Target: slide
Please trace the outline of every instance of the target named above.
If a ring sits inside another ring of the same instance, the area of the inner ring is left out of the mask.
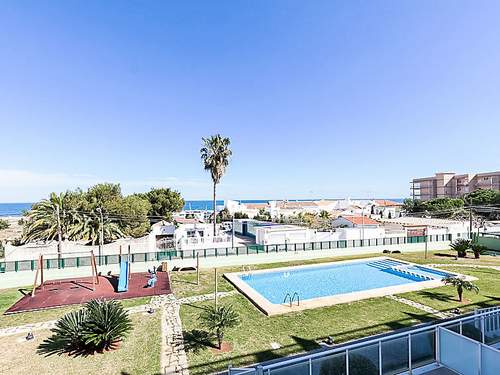
[[[120,266],[120,272],[117,291],[119,292],[123,292],[128,291],[128,284],[129,280],[128,276],[129,272],[129,262],[127,261],[121,261]]]

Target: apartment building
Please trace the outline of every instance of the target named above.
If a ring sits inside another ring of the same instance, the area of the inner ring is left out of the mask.
[[[457,174],[453,172],[440,172],[431,177],[417,178],[411,182],[411,193],[413,199],[422,200],[428,200],[436,198],[456,198],[473,191],[480,189],[489,189],[500,190],[500,171],[492,172],[473,174]]]

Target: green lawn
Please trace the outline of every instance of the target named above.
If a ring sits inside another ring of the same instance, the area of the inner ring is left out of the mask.
[[[464,297],[465,301],[463,303],[459,302],[455,288],[451,286],[445,286],[437,288],[401,294],[402,297],[430,306],[441,311],[448,311],[457,308],[462,312],[467,312],[475,309],[493,306],[500,305],[500,272],[492,269],[479,269],[459,267],[446,267],[446,269],[455,272],[476,277],[478,280],[473,282],[479,287],[479,293],[470,292],[464,291]]]
[[[160,330],[160,311],[151,315],[135,314],[131,315],[133,326],[132,332],[116,350],[99,354],[84,356],[53,355],[48,357],[37,353],[37,347],[43,340],[50,335],[50,331],[41,331],[35,332],[35,339],[31,341],[26,341],[23,336],[12,336],[0,338],[0,372],[16,374],[49,374],[53,373],[76,374],[158,374],[160,370],[160,347],[161,343]]]
[[[205,374],[226,369],[229,363],[240,366],[319,348],[318,342],[330,335],[334,337],[336,342],[343,342],[364,336],[414,325],[432,319],[426,313],[386,298],[369,299],[352,303],[269,317],[261,313],[242,295],[223,298],[221,304],[231,304],[240,315],[241,323],[238,327],[230,330],[225,339],[233,345],[233,351],[223,354],[217,354],[197,338],[196,330],[204,331],[198,319],[200,313],[210,302],[181,306],[181,314],[191,374]],[[281,349],[273,350],[270,345],[275,342],[281,345]]]
[[[198,319],[200,313],[210,302],[181,306],[181,314],[191,374],[203,374],[226,369],[230,363],[238,367],[318,348],[318,342],[331,334],[338,343],[386,331],[409,326],[436,318],[423,312],[384,297],[283,315],[268,317],[263,314],[243,296],[238,295],[221,299],[222,304],[232,304],[239,314],[242,322],[238,327],[229,331],[226,338],[234,347],[230,353],[215,353],[206,340],[200,340],[202,328]],[[460,305],[456,300],[454,288],[448,286],[416,292],[401,294],[406,298],[429,305],[439,310],[448,310],[460,306],[464,311],[500,303],[500,272],[488,269],[457,268],[447,267],[447,269],[477,277],[480,290],[478,296],[468,293],[464,296],[472,302]],[[391,254],[392,257],[417,263],[447,263],[500,265],[500,257],[482,257],[479,261],[472,258],[455,260],[452,251],[442,251],[434,253],[430,251],[426,260],[423,253]],[[177,295],[180,288],[181,296],[203,293],[213,292],[214,277],[213,270],[202,272],[203,285],[200,290],[195,284],[196,277],[195,273],[182,273],[172,282]],[[258,265],[252,266],[254,270],[298,264],[319,263],[347,259],[369,257],[364,255],[353,257],[329,258],[316,260]],[[232,290],[231,285],[222,278],[222,273],[240,271],[242,267],[227,267],[219,269],[219,290]],[[275,342],[282,346],[274,351],[270,345]]]

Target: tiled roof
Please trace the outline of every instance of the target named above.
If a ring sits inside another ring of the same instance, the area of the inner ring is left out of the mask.
[[[402,206],[402,204],[398,202],[387,200],[375,200],[375,203],[379,206],[387,207],[396,206]]]
[[[359,225],[377,225],[380,223],[368,217],[364,216],[342,216],[344,219],[349,221],[354,224]]]

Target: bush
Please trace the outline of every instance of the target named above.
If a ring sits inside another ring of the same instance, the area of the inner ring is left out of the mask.
[[[10,224],[4,219],[0,219],[0,230],[6,229],[9,228]]]
[[[84,307],[78,311],[72,312],[65,315],[56,323],[56,327],[52,329],[53,335],[42,342],[39,347],[40,352],[49,354],[96,352],[112,349],[116,343],[124,338],[132,328],[131,321],[123,307],[118,301],[93,300],[86,303]]]
[[[225,331],[229,328],[236,326],[240,323],[239,317],[236,311],[235,312],[231,305],[226,306],[217,306],[219,307],[211,306],[201,314],[200,318],[203,324],[211,333],[215,334],[217,341],[219,350],[220,348],[221,350]]]
[[[467,240],[468,239],[459,238],[454,241],[451,245],[450,248],[457,252],[457,256],[462,258],[466,257],[466,253],[468,249],[469,249],[471,245],[471,241]]]
[[[470,247],[472,250],[476,259],[479,259],[481,254],[483,254],[489,249],[485,246],[480,244],[474,242],[474,243],[471,244]]]

